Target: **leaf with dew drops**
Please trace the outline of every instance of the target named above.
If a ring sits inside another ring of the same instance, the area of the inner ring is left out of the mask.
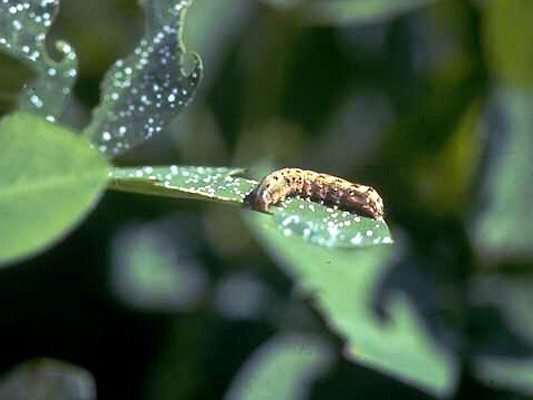
[[[328,247],[362,247],[393,243],[388,226],[383,220],[376,220],[367,217],[356,215],[347,211],[339,210],[335,207],[329,207],[306,200],[297,198],[288,198],[274,215],[273,222],[280,228],[285,236],[290,236],[294,235],[303,237],[306,241]]]
[[[185,166],[154,167],[150,166],[128,168],[113,168],[110,185],[112,189],[178,198],[200,199],[227,203],[242,207],[245,196],[257,186],[257,181],[237,176],[245,170],[234,168],[221,168]],[[273,226],[286,236],[300,237],[311,243],[329,247],[365,247],[392,243],[391,233],[386,223],[381,220],[377,220],[332,208],[300,198],[290,198],[278,206],[273,207],[273,215],[265,216],[264,223]]]
[[[25,85],[23,92],[19,100],[19,108],[24,111],[45,117],[52,122],[59,118],[62,114],[67,97],[70,93],[77,73],[77,57],[70,45],[62,41],[58,41],[54,44],[62,55],[61,61],[54,61],[48,54],[45,43],[47,33],[57,13],[59,5],[59,0],[1,0],[0,5],[0,50],[24,62],[37,73],[37,79]]]
[[[244,169],[236,168],[193,166],[173,166],[155,167],[150,166],[127,168],[114,168],[110,173],[110,188],[117,190],[149,194],[178,198],[198,199],[230,203],[241,205],[246,194],[255,187],[256,181],[235,177],[234,175],[242,173]]]
[[[146,12],[145,35],[131,55],[124,59],[118,60],[106,74],[102,86],[102,99],[100,105],[95,109],[92,121],[85,131],[94,145],[102,152],[111,157],[118,155],[139,143],[163,131],[164,127],[191,101],[202,75],[202,64],[198,55],[193,54],[193,68],[190,74],[185,74],[183,57],[185,51],[181,38],[184,15],[192,0],[145,0],[140,2]]]

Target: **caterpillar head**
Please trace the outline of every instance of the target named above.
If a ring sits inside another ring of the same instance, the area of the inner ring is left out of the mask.
[[[268,212],[269,207],[272,202],[272,197],[269,191],[263,187],[259,186],[247,195],[244,200],[245,205],[257,211]]]

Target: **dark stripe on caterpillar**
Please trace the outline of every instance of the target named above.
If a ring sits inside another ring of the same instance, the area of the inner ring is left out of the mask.
[[[245,197],[245,204],[257,211],[268,212],[271,205],[277,205],[287,197],[298,196],[312,200],[322,202],[327,205],[336,206],[347,211],[358,213],[376,219],[382,219],[384,215],[384,208],[382,199],[376,190],[369,186],[350,182],[342,178],[322,173],[294,168],[285,168],[273,172],[262,179],[254,190]]]

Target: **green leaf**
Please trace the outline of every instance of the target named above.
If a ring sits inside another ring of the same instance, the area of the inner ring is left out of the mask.
[[[157,195],[178,198],[215,201],[241,205],[246,194],[254,188],[257,182],[252,180],[234,177],[237,173],[242,173],[244,169],[236,168],[193,166],[174,166],[155,167],[149,166],[129,168],[114,168],[111,173],[110,188],[118,190]]]
[[[533,396],[533,358],[521,359],[492,356],[484,356],[476,359],[474,365],[476,369],[477,375],[491,386],[495,386],[525,394],[523,395]]]
[[[215,201],[242,207],[245,196],[257,186],[257,181],[236,176],[244,171],[242,169],[182,166],[155,167],[115,168],[112,172],[110,185],[111,189],[180,198]],[[302,237],[311,243],[331,247],[363,247],[392,243],[391,233],[385,222],[357,215],[298,198],[286,200],[283,204],[273,207],[273,215],[263,215],[263,223],[275,226],[279,232],[286,236],[292,235]]]
[[[491,385],[501,387],[533,396],[533,314],[530,307],[533,303],[533,292],[532,287],[533,275],[530,271],[520,275],[484,274],[475,277],[471,285],[470,299],[474,306],[494,307],[502,316],[503,322],[510,336],[503,336],[497,325],[484,326],[483,337],[487,338],[485,346],[477,346],[477,353],[474,359],[473,363],[477,376]],[[502,344],[508,348],[512,348],[514,354],[507,352],[504,356],[501,349]],[[495,337],[496,341],[487,340]]]
[[[383,220],[376,220],[308,201],[296,198],[288,198],[282,207],[278,207],[272,219],[263,218],[263,224],[273,224],[287,237],[291,236],[302,237],[308,242],[330,247],[363,247],[393,243],[388,226]]]
[[[280,235],[272,224],[266,223],[262,215],[251,215],[249,221],[260,242],[265,245],[269,253],[294,280],[302,292],[308,296],[333,330],[346,340],[346,355],[354,361],[395,377],[400,380],[414,385],[432,394],[441,396],[451,393],[457,380],[457,366],[454,359],[433,342],[410,301],[400,293],[388,300],[388,311],[389,319],[383,322],[374,314],[372,300],[376,284],[382,280],[387,272],[391,254],[390,247],[380,246],[364,249],[331,249],[311,245],[295,237],[288,238]]]
[[[4,375],[0,380],[0,398],[4,400],[96,400],[96,385],[93,377],[88,371],[79,367],[65,362],[49,359],[35,359],[26,362],[16,367]]]
[[[229,390],[224,397],[225,400],[269,399],[284,400],[303,400],[308,398],[312,383],[326,372],[331,366],[333,359],[333,355],[329,346],[322,340],[315,337],[294,334],[292,335],[280,335],[272,339],[257,350],[238,373]]]
[[[36,252],[56,241],[75,226],[95,203],[102,192],[107,181],[108,166],[106,162],[96,150],[83,138],[77,137],[70,131],[29,114],[17,113],[4,118],[0,123],[0,215],[2,219],[0,226],[0,263],[13,260]]]
[[[185,74],[183,57],[185,51],[181,38],[184,15],[192,0],[160,0],[140,1],[145,10],[146,18],[145,34],[132,54],[123,60],[118,60],[106,74],[102,87],[102,99],[100,105],[95,109],[92,121],[85,131],[93,144],[102,152],[110,156],[115,156],[161,132],[170,121],[191,101],[202,75],[201,59],[193,53],[193,71],[189,74]]]
[[[530,153],[533,148],[533,91],[517,90],[507,90],[497,91],[495,101],[499,108],[505,125],[497,133],[501,139],[488,167],[488,178],[484,189],[486,194],[485,199],[486,206],[478,217],[475,233],[477,245],[487,257],[495,257],[509,259],[531,259],[533,255],[533,208],[530,203],[533,196],[533,166]]]
[[[116,294],[123,302],[136,308],[153,311],[185,311],[197,306],[202,299],[208,282],[207,276],[201,263],[194,254],[193,245],[191,238],[194,234],[191,228],[190,220],[171,219],[140,225],[129,225],[119,231],[113,241],[112,252],[113,276],[113,287]]]
[[[60,61],[53,60],[48,54],[46,47],[46,35],[57,13],[59,5],[59,0],[27,0],[23,2],[14,2],[4,1],[0,2],[0,50],[28,64],[39,75],[36,80],[26,85],[19,101],[20,109],[46,118],[51,121],[58,119],[63,111],[66,100],[74,83],[77,72],[77,60],[75,52],[68,44],[62,41],[55,42],[55,46],[62,56]]]

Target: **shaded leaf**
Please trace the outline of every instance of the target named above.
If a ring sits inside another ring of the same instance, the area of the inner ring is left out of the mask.
[[[275,337],[258,349],[244,365],[237,375],[229,390],[223,398],[227,400],[263,399],[290,400],[302,400],[307,399],[313,382],[327,371],[331,366],[333,355],[327,343],[317,338],[294,334]]]
[[[531,395],[533,394],[533,315],[530,310],[533,303],[533,276],[530,272],[522,276],[506,276],[502,274],[481,275],[472,282],[470,297],[476,306],[491,306],[496,308],[502,316],[504,326],[509,333],[505,334],[496,330],[496,336],[492,332],[498,327],[488,326],[482,333],[484,339],[493,337],[499,341],[495,343],[486,340],[487,346],[478,350],[473,362],[477,376],[491,385],[497,386]]]
[[[202,298],[207,286],[207,276],[200,261],[194,254],[193,229],[195,223],[199,225],[199,221],[192,221],[183,218],[158,221],[154,223],[138,225],[129,225],[121,229],[113,241],[112,252],[113,273],[112,282],[117,296],[124,302],[134,307],[147,310],[176,311],[188,310],[198,304]]]
[[[306,1],[296,0],[262,0],[273,5],[285,8],[296,8],[301,14],[305,21],[311,24],[326,25],[352,23],[361,23],[380,22],[412,11],[420,7],[436,2],[438,0],[337,0],[333,1],[329,0],[310,0]]]
[[[4,374],[0,380],[0,397],[4,400],[96,400],[96,387],[94,379],[88,371],[79,367],[65,362],[49,359],[35,359],[24,363],[16,367],[8,373]]]
[[[97,151],[93,150],[88,142],[62,127],[54,125],[30,114],[17,113],[4,118],[0,124],[0,215],[2,219],[0,226],[0,262],[4,262],[30,254],[42,249],[57,240],[75,225],[95,203],[105,186],[107,179],[107,164]]]
[[[167,124],[191,101],[202,74],[201,59],[193,53],[193,71],[189,74],[185,74],[183,57],[185,51],[181,38],[184,15],[192,0],[155,0],[141,2],[146,14],[145,35],[135,49],[133,54],[122,60],[118,60],[106,74],[102,87],[102,99],[100,105],[95,109],[92,121],[85,131],[94,145],[102,152],[110,156],[115,156],[156,134],[161,133]]]
[[[317,246],[312,246],[296,237],[282,237],[271,224],[265,223],[263,215],[251,215],[249,221],[260,242],[264,244],[270,254],[295,281],[302,292],[308,296],[333,330],[346,340],[346,356],[352,360],[397,378],[435,395],[443,396],[452,393],[457,379],[457,366],[454,359],[434,343],[408,298],[398,293],[386,305],[388,320],[384,322],[374,314],[372,300],[376,284],[383,279],[389,265],[390,248],[380,247],[353,250],[343,249],[329,249]]]
[[[533,257],[533,209],[530,205],[533,194],[533,168],[530,153],[533,148],[533,91],[509,90],[499,91],[496,96],[496,102],[503,117],[503,125],[493,133],[498,135],[498,146],[494,148],[494,153],[488,168],[487,180],[485,186],[485,207],[479,215],[474,233],[478,247],[488,256],[496,256],[509,259],[521,259]]]
[[[30,79],[35,76],[35,73],[22,62],[4,53],[0,52],[0,114],[6,114],[15,110],[18,105],[18,103],[22,90]]]
[[[526,395],[533,396],[533,359],[517,359],[500,357],[486,356],[477,358],[474,364],[478,376],[492,386],[497,386],[503,388],[512,390]]]
[[[68,44],[60,40],[54,44],[62,57],[60,61],[54,61],[48,54],[45,43],[47,33],[57,13],[59,5],[59,0],[27,0],[18,2],[10,1],[0,1],[0,49],[12,56],[27,63],[39,75],[36,80],[26,85],[19,101],[20,110],[30,112],[45,117],[52,122],[60,117],[67,98],[74,83],[77,72],[77,60],[75,52]]]

